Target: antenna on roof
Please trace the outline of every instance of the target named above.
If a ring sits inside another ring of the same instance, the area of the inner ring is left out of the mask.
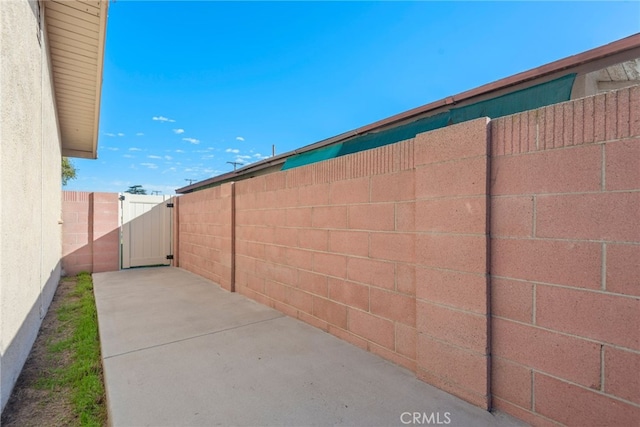
[[[236,169],[237,165],[243,165],[243,163],[241,162],[236,162],[228,161],[225,163],[232,164],[234,168],[234,172]]]

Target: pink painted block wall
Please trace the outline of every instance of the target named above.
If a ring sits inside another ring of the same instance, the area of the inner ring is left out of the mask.
[[[74,275],[81,271],[98,272],[119,270],[119,252],[118,193],[100,193],[64,191],[62,204],[63,237],[62,265],[66,275]]]
[[[640,421],[640,226],[640,88],[636,86],[492,121],[491,233],[493,394],[494,406],[534,424],[546,424],[551,421],[576,425],[632,425]]]
[[[640,420],[640,283],[640,234],[640,87],[635,87],[493,120],[481,119],[422,134],[411,140],[183,196],[179,200],[179,265],[407,368],[415,372],[419,378],[483,408],[497,408],[533,424],[627,425]]]

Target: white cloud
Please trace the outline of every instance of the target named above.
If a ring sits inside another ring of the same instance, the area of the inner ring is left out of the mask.
[[[178,170],[174,167],[171,167],[167,169],[162,172],[163,174],[169,172],[175,172]]]
[[[245,141],[245,139],[241,136],[237,136],[235,139],[238,141]]]
[[[201,142],[197,139],[193,138],[183,138],[183,140],[188,142],[192,144],[198,144]]]
[[[142,136],[145,134],[141,132],[139,132],[135,134],[137,135],[135,136]]]
[[[235,157],[238,159],[250,159],[251,157],[252,156],[244,155],[239,155]]]
[[[155,116],[151,119],[155,121],[168,122],[175,122],[175,120],[167,118],[168,117],[160,116]]]
[[[211,155],[205,155],[201,157],[202,160],[206,160],[211,159],[215,157],[213,154],[209,154]]]
[[[111,151],[117,151],[120,149],[117,147],[111,147],[103,146],[101,147]]]
[[[167,160],[171,160],[174,158],[168,155],[166,155],[163,157]]]
[[[153,159],[162,159],[162,157],[161,156],[153,155],[149,155],[146,157]]]
[[[125,154],[121,157],[128,158],[134,158],[135,156],[129,154]]]
[[[152,163],[140,163],[140,166],[144,166],[150,169],[156,169],[159,167],[156,164]]]
[[[142,151],[142,149],[136,147],[133,147],[129,148],[129,151]]]
[[[123,133],[118,133],[117,135],[118,137],[122,137],[126,135]]]
[[[173,129],[173,132],[176,134],[180,134],[184,133],[184,129],[180,129],[181,128],[177,129]]]
[[[104,133],[105,136],[113,137],[117,136],[115,134],[111,133]]]
[[[185,153],[185,151],[180,149],[175,150],[176,153]]]
[[[239,149],[227,148],[225,151],[225,152],[230,153],[236,153],[236,154],[240,152],[240,150]]]

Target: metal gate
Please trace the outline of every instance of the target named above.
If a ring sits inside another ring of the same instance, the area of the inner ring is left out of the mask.
[[[121,268],[161,265],[169,265],[172,258],[172,204],[167,202],[172,196],[164,195],[137,195],[125,193],[120,195],[121,205]]]

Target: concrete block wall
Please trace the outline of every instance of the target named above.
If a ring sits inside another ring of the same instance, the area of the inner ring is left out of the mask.
[[[493,406],[534,424],[544,425],[553,422],[577,425],[632,425],[640,422],[640,86],[492,120],[491,215],[492,376]]]
[[[635,87],[494,120],[480,119],[419,135],[415,139],[179,197],[179,266],[202,275],[257,300],[414,371],[419,378],[483,408],[497,408],[533,424],[628,425],[640,419],[640,282],[640,267],[640,87]]]
[[[236,183],[236,287],[239,292],[413,370],[416,366],[415,241],[411,225],[413,214],[411,203],[414,197],[413,139],[401,143],[287,171]]]
[[[177,209],[174,214],[179,218],[175,242],[179,248],[175,251],[178,259],[174,258],[174,262],[184,268],[215,282],[225,289],[233,291],[234,276],[232,272],[232,261],[234,256],[233,243],[233,189],[234,183],[225,185],[190,194],[186,197],[177,198]]]
[[[118,193],[100,193],[64,191],[62,197],[62,217],[63,221],[62,230],[63,238],[62,265],[66,275],[74,275],[81,271],[97,272],[114,271],[120,269],[119,205]]]

